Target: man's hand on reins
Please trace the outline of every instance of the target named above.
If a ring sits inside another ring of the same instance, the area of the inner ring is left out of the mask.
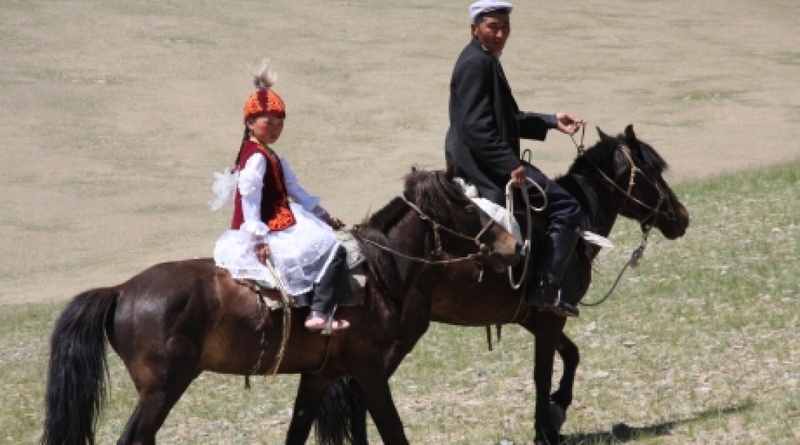
[[[560,112],[556,113],[557,129],[563,133],[570,135],[574,134],[585,124],[584,120],[576,118],[569,114]]]
[[[510,172],[510,176],[512,183],[512,187],[520,188],[524,186],[526,182],[527,176],[526,165],[522,164]]]

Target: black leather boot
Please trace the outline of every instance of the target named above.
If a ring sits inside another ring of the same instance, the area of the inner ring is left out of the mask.
[[[579,236],[578,231],[562,226],[552,226],[544,239],[538,270],[531,279],[533,282],[528,285],[525,295],[528,304],[542,310],[549,310],[564,317],[579,316],[579,310],[574,306],[561,298],[561,288],[560,283],[573,252]]]

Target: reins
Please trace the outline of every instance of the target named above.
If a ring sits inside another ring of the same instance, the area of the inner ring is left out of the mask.
[[[632,252],[630,257],[618,274],[613,284],[604,296],[597,301],[593,302],[585,302],[581,301],[578,303],[584,306],[591,307],[598,306],[607,300],[615,290],[623,275],[629,267],[633,268],[637,267],[646,247],[650,229],[649,227],[645,230],[643,230],[643,238],[641,244]]]
[[[627,190],[623,189],[604,172],[590,158],[586,158],[608,184],[625,196],[626,201],[631,200],[652,213],[642,220],[647,221],[655,215],[660,214],[670,218],[669,213],[661,210],[661,206],[666,200],[665,194],[659,185],[641,169],[637,167],[631,155],[629,146],[622,145],[622,151],[630,165],[630,172]],[[628,268],[636,268],[644,253],[652,226],[642,222],[642,242],[633,252],[618,274],[614,282],[604,296],[595,302],[579,302],[582,306],[593,307],[602,304],[609,298],[616,289],[622,277]],[[637,173],[641,174],[657,191],[659,195],[657,203],[655,207],[648,205],[632,195],[632,190],[635,185],[635,180]],[[580,143],[576,142],[574,136],[570,135],[579,156],[583,156],[586,152],[584,141],[586,124],[582,128]]]
[[[647,173],[638,167],[634,161],[628,146],[621,144],[623,154],[626,158],[630,166],[630,171],[627,190],[624,189],[612,179],[589,158],[585,158],[598,172],[608,185],[615,189],[624,195],[627,201],[631,201],[645,209],[649,210],[651,214],[642,220],[646,221],[658,214],[671,219],[671,209],[668,211],[661,210],[662,205],[667,201],[666,195],[658,183],[651,178]],[[658,200],[655,207],[648,205],[632,195],[632,190],[636,183],[636,177],[638,173],[648,181],[658,193]],[[576,148],[578,156],[583,156],[586,151],[584,144],[585,129],[587,125],[583,125],[582,130],[580,143],[577,143],[573,135],[570,136]]]
[[[417,214],[420,219],[429,223],[433,227],[435,249],[432,253],[436,256],[441,256],[444,252],[441,241],[440,229],[452,235],[465,240],[471,241],[478,247],[479,253],[471,254],[461,257],[446,259],[431,260],[426,258],[407,255],[382,244],[369,239],[359,238],[360,240],[392,254],[413,261],[430,265],[437,265],[456,263],[466,261],[473,261],[480,255],[486,252],[489,248],[479,240],[491,227],[495,222],[490,218],[486,225],[474,236],[469,236],[449,228],[440,224],[428,216],[417,206],[403,197],[400,198]]]
[[[278,372],[284,357],[288,340],[291,332],[291,307],[293,302],[291,297],[286,290],[282,281],[277,271],[268,257],[265,261],[265,265],[271,274],[282,297],[283,309],[283,330],[280,347],[273,366],[266,374],[271,374],[274,379]],[[257,373],[261,366],[266,346],[266,329],[262,333],[261,345],[262,349],[256,362],[250,373],[246,376],[246,385],[249,389],[249,376]],[[331,345],[330,337],[329,335],[325,356],[319,369],[313,372],[313,375],[321,371],[326,365],[330,355]],[[258,291],[260,306],[263,308],[262,294]],[[326,329],[330,332],[332,319],[332,315],[328,321],[328,325]]]
[[[533,234],[533,224],[532,211],[539,212],[543,211],[548,205],[547,197],[543,189],[534,181],[530,178],[526,177],[527,181],[539,190],[544,201],[541,207],[535,207],[530,204],[530,198],[529,194],[525,192],[521,193],[526,209],[526,234],[521,253],[526,258],[531,248],[531,241]],[[511,220],[514,216],[514,202],[512,188],[512,181],[509,181],[505,187],[507,216],[506,227],[510,232]],[[525,281],[530,261],[526,260],[519,280],[516,283],[513,276],[513,267],[507,267],[510,286],[515,290],[519,289]]]

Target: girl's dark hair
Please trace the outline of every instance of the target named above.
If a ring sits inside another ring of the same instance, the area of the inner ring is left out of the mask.
[[[235,161],[233,165],[233,169],[237,169],[242,151],[243,148],[246,142],[249,140],[250,134],[249,128],[245,125],[244,130],[243,136],[238,153],[237,154]]]

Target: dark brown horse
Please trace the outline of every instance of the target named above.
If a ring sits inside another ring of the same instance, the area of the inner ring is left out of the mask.
[[[118,444],[152,444],[167,415],[193,380],[205,371],[238,375],[298,373],[302,375],[286,444],[305,444],[316,415],[316,409],[331,383],[345,374],[359,383],[368,409],[385,444],[408,443],[390,392],[385,356],[394,356],[394,348],[420,337],[429,323],[430,299],[412,290],[425,275],[426,264],[445,254],[460,261],[480,263],[501,270],[518,259],[519,247],[513,237],[474,206],[443,172],[414,171],[406,177],[404,198],[397,198],[370,219],[372,227],[392,226],[391,232],[365,228],[355,233],[363,239],[369,273],[362,304],[339,307],[338,315],[351,322],[351,328],[328,338],[308,331],[302,326],[307,309],[291,310],[290,334],[284,338],[284,310],[269,311],[255,292],[207,259],[171,262],[155,265],[117,286],[89,290],[74,297],[58,318],[52,334],[47,386],[43,444],[94,444],[94,426],[106,393],[106,341],[120,356],[139,394],[138,401]],[[287,340],[281,360],[277,360],[283,339]],[[387,246],[391,253],[375,245]]]
[[[512,323],[520,325],[535,336],[535,353],[534,376],[536,391],[535,420],[535,440],[539,443],[560,444],[559,429],[572,400],[574,379],[579,360],[578,347],[562,332],[567,320],[550,312],[538,312],[523,303],[521,291],[516,291],[510,286],[507,274],[486,271],[479,282],[481,270],[469,264],[454,264],[446,267],[437,279],[417,291],[431,293],[431,317],[433,321],[462,326],[486,326]],[[579,155],[567,173],[556,180],[580,201],[585,214],[583,229],[605,236],[609,235],[618,215],[638,221],[645,233],[656,227],[667,239],[675,239],[684,235],[689,222],[688,212],[662,177],[668,166],[652,147],[636,138],[632,126],[628,126],[623,134],[611,138],[598,129],[600,139],[597,144]],[[351,418],[349,426],[363,426],[361,407],[354,405],[328,405],[335,399],[356,402],[358,397],[343,395],[360,392],[356,381],[340,381],[331,388],[331,394],[320,414],[319,432],[325,443],[340,443],[339,438],[347,436],[356,444],[367,444],[366,431],[362,429],[343,433],[337,429],[346,425],[329,421],[328,416]],[[576,249],[565,277],[563,295],[576,305],[584,296],[591,282],[592,262],[601,248],[582,242]],[[551,394],[551,382],[556,350],[564,360],[564,370],[557,391]],[[397,349],[394,356],[387,358],[389,369],[394,370],[410,349]]]

